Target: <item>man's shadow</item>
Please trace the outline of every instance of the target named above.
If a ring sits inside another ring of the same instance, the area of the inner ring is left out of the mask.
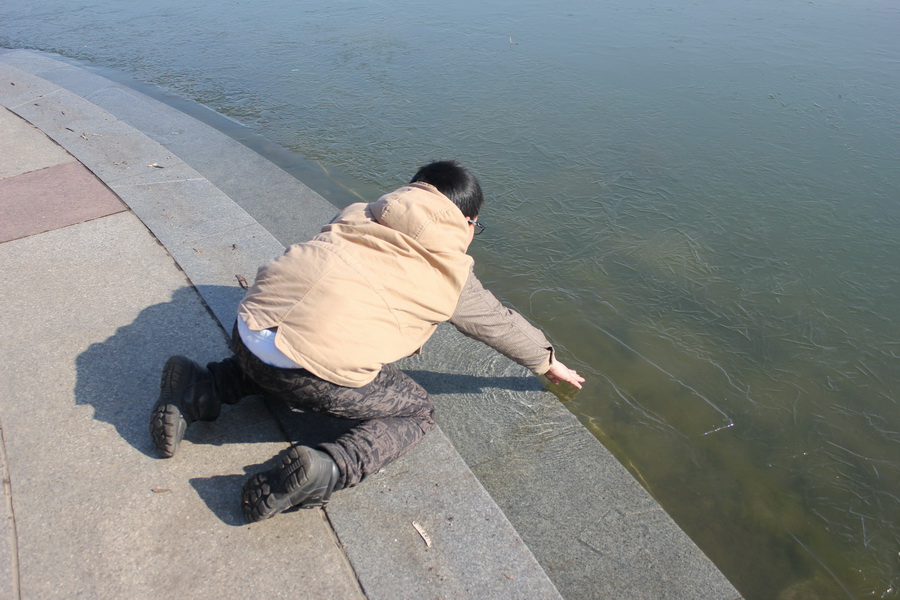
[[[159,393],[161,370],[168,357],[175,354],[183,354],[202,364],[228,356],[227,337],[211,316],[195,290],[189,286],[174,291],[170,300],[143,308],[131,323],[118,327],[112,335],[104,341],[92,344],[75,359],[77,378],[74,393],[76,404],[92,406],[96,420],[111,424],[122,438],[138,451],[148,456],[156,457],[149,435],[149,415]],[[190,439],[193,433],[190,429],[186,438]]]
[[[538,391],[545,389],[539,380],[532,376],[498,376],[494,377],[474,375],[459,373],[441,373],[425,370],[403,369],[404,372],[420,384],[431,394],[461,394],[478,395],[490,388],[519,392]]]

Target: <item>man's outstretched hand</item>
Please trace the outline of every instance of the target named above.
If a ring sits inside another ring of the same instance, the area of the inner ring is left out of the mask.
[[[553,384],[558,384],[562,381],[567,382],[579,389],[583,388],[581,384],[586,380],[579,374],[562,363],[554,360],[551,364],[550,369],[544,374]]]

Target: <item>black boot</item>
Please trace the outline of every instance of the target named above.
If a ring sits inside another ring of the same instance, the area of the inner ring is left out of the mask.
[[[292,507],[308,508],[326,506],[339,480],[339,471],[333,459],[327,453],[304,446],[292,446],[279,455],[280,460],[278,465],[270,471],[258,474],[250,478],[245,485],[242,492],[242,509],[247,522],[255,522],[272,517]]]
[[[188,426],[195,421],[213,421],[220,415],[221,402],[215,390],[212,376],[208,369],[183,356],[173,356],[166,362],[162,373],[159,398],[152,411],[150,422],[150,432],[155,448],[161,457],[168,458],[175,454]]]

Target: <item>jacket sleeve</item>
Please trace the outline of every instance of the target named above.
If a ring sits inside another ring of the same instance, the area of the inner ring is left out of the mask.
[[[492,293],[485,289],[471,270],[467,281],[463,288],[457,307],[449,322],[465,335],[482,342],[538,375],[542,375],[549,370],[554,349],[542,332],[525,319],[521,314],[502,305]]]

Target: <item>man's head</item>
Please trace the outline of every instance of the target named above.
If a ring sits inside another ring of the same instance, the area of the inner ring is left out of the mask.
[[[433,162],[420,168],[409,183],[421,182],[431,184],[452,201],[462,212],[464,216],[474,219],[478,216],[484,200],[481,188],[477,178],[470,170],[454,160],[451,161],[439,161]]]

